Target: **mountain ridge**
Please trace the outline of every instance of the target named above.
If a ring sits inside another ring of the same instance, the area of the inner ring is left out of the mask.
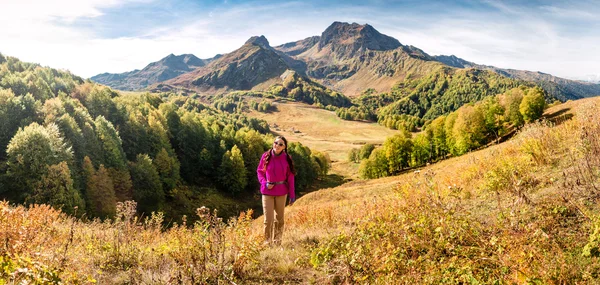
[[[452,55],[448,56],[445,55],[433,56],[434,59],[447,65],[458,68],[472,68],[484,70],[489,70],[505,76],[511,78],[533,82],[539,85],[551,95],[557,99],[564,101],[571,99],[579,99],[587,97],[586,94],[600,95],[600,85],[591,83],[562,78],[538,71],[533,71],[499,68],[494,66],[478,64]]]
[[[334,22],[319,35],[272,47],[264,35],[250,37],[239,49],[224,55],[219,55],[212,59],[192,62],[196,68],[178,68],[176,72],[161,71],[157,74],[146,74],[147,82],[142,76],[144,70],[118,74],[101,74],[91,79],[118,89],[137,87],[141,89],[150,87],[156,89],[159,83],[172,89],[182,87],[205,93],[212,93],[230,90],[266,90],[271,84],[280,83],[279,75],[289,69],[293,70],[327,87],[350,97],[358,97],[364,90],[372,89],[379,93],[389,92],[397,85],[409,77],[413,79],[426,76],[441,66],[449,66],[455,68],[472,68],[492,71],[509,78],[534,82],[542,87],[555,98],[563,100],[583,98],[600,94],[600,86],[566,79],[542,73],[510,69],[505,69],[473,63],[454,56],[431,56],[417,47],[401,44],[399,40],[381,33],[368,24]],[[152,69],[151,63],[147,68]]]
[[[136,69],[132,71],[117,74],[111,73],[105,73],[99,74],[90,78],[91,80],[108,86],[116,89],[128,91],[143,89],[149,85],[159,82],[165,81],[191,71],[206,64],[219,57],[218,55],[211,59],[200,59],[192,54],[175,55],[171,53],[160,60],[149,64],[141,70]]]
[[[421,61],[431,61],[431,57],[423,51],[413,46],[402,45],[398,40],[380,33],[369,24],[364,25],[334,22],[319,36],[304,39],[296,42],[286,43],[275,48],[294,58],[305,62],[307,66],[307,74],[321,83],[333,89],[341,92],[351,97],[355,97],[368,88],[373,88],[380,92],[387,92],[399,81],[403,80],[409,73],[415,76],[421,76],[432,70],[437,63],[427,63]]]
[[[290,68],[286,62],[269,44],[268,40],[263,36],[253,36],[246,41],[240,48],[230,53],[226,54],[204,66],[197,68],[192,71],[169,80],[165,81],[164,84],[177,86],[181,86],[204,93],[209,92],[231,90],[249,90],[261,84],[268,82],[276,82],[280,81],[279,76],[288,69]]]

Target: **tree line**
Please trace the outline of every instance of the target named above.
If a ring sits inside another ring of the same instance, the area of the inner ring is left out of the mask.
[[[449,156],[458,156],[497,140],[526,123],[537,120],[542,116],[546,103],[544,90],[539,87],[525,87],[521,86],[496,96],[488,97],[481,101],[473,104],[468,104],[447,115],[438,117],[425,126],[422,132],[414,136],[404,127],[400,134],[387,138],[381,147],[377,148],[368,144],[357,150],[352,151],[349,155],[349,161],[360,162],[359,172],[362,178],[376,178],[394,175],[409,167],[421,166],[427,163],[443,159]]]
[[[273,84],[266,92],[275,96],[293,99],[298,102],[302,102],[324,108],[349,107],[352,105],[350,99],[342,94],[332,90],[307,78],[302,76],[295,72],[290,72],[283,80],[282,84]]]
[[[409,74],[405,80],[394,86],[390,92],[377,94],[374,89],[367,89],[357,98],[353,102],[353,107],[341,107],[336,110],[336,114],[342,119],[351,120],[366,120],[373,121],[392,129],[401,129],[405,128],[411,131],[417,131],[428,122],[454,111],[466,104],[477,102],[489,97],[504,93],[514,88],[521,86],[530,88],[535,86],[531,83],[509,78],[490,71],[471,69],[456,69],[448,67],[440,67],[435,71],[425,76],[417,78]],[[549,101],[555,100],[545,93],[545,98]]]
[[[197,205],[193,205],[195,189],[211,189],[229,197],[243,198],[259,191],[255,171],[262,153],[269,149],[273,138],[266,122],[235,113],[222,112],[219,107],[202,104],[196,96],[181,96],[173,93],[123,95],[109,88],[82,79],[69,73],[22,62],[12,57],[0,55],[0,174],[0,197],[16,203],[46,203],[73,214],[85,214],[89,217],[113,217],[117,201],[137,200],[140,213],[163,211],[168,215],[192,215]],[[328,170],[329,160],[326,155],[312,151],[299,143],[290,143],[288,149],[298,166],[297,191],[302,191]]]

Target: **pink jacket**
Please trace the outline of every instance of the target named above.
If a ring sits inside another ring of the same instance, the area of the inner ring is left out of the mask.
[[[283,152],[279,155],[275,155],[271,149],[271,156],[266,171],[264,171],[265,160],[266,152],[261,158],[257,171],[258,180],[261,186],[260,188],[262,195],[276,196],[280,196],[288,194],[291,201],[295,200],[295,176],[291,171],[286,156],[287,154]],[[279,182],[282,181],[287,181],[287,183],[281,184],[277,184],[271,189],[267,189],[267,182]]]

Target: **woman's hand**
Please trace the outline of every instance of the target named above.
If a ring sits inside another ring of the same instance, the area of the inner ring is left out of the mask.
[[[276,184],[269,182],[267,182],[267,187],[270,191],[275,185]]]

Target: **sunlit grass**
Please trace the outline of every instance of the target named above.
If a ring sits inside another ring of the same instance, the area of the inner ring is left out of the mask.
[[[0,284],[36,283],[123,284],[345,284],[595,284],[600,282],[600,209],[598,205],[600,180],[600,117],[596,98],[553,107],[548,113],[563,107],[575,115],[572,119],[555,122],[540,122],[525,127],[510,141],[396,176],[373,180],[356,180],[343,185],[306,194],[287,209],[284,238],[281,246],[268,246],[261,243],[262,218],[251,220],[248,212],[230,221],[222,221],[206,209],[199,210],[197,223],[163,228],[160,213],[141,220],[135,216],[132,204],[121,205],[117,220],[88,222],[71,218],[46,206],[15,207],[3,202],[0,206]]]

